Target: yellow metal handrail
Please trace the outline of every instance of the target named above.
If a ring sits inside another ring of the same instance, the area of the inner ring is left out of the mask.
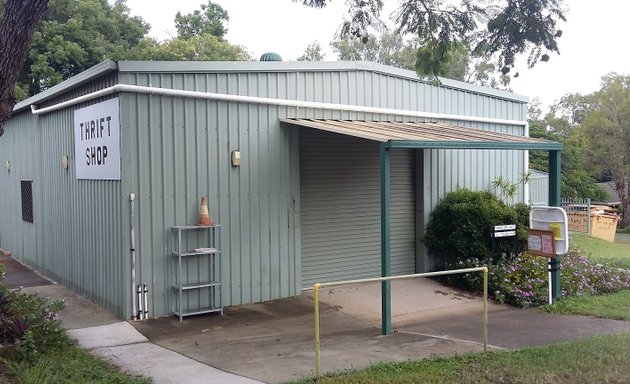
[[[321,288],[344,285],[357,284],[372,282],[408,279],[420,277],[430,277],[477,272],[483,272],[483,338],[484,352],[487,352],[487,335],[488,307],[487,303],[488,285],[488,267],[471,268],[451,270],[423,273],[361,279],[322,283],[317,283],[313,285],[314,295],[315,336],[315,342],[316,376],[318,379],[321,375],[320,364],[320,333],[319,310],[319,291]]]

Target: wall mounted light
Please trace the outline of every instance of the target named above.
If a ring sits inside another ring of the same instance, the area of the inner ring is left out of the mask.
[[[69,159],[67,155],[62,155],[61,161],[61,165],[64,170],[67,170],[68,168],[69,163]]]
[[[237,167],[240,166],[241,156],[241,154],[239,150],[233,150],[231,153],[231,163],[233,167]]]
[[[10,172],[11,164],[9,160],[8,159],[5,163],[5,165],[7,172]]]

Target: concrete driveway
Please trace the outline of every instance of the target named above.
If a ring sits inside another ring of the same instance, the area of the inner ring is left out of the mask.
[[[299,297],[266,303],[227,308],[224,316],[202,316],[187,318],[181,323],[175,318],[164,318],[133,323],[136,328],[152,342],[215,367],[247,377],[269,383],[281,382],[314,374],[314,334],[313,301],[307,294]],[[334,371],[367,366],[377,361],[419,359],[433,354],[448,355],[482,349],[478,344],[461,341],[440,339],[412,333],[397,333],[389,337],[381,336],[379,327],[338,307],[321,304],[321,357],[323,371]]]
[[[444,287],[431,279],[392,282],[392,307],[394,335],[386,337],[380,335],[380,284],[372,284],[326,289],[321,291],[321,338],[322,368],[323,372],[365,367],[377,361],[420,359],[434,354],[447,355],[482,350],[482,301],[478,298]],[[227,308],[224,316],[201,316],[188,318],[181,322],[171,317],[132,323],[136,328],[152,342],[217,368],[268,383],[274,383],[308,376],[314,374],[313,300],[310,291],[299,297],[258,304]],[[510,349],[577,339],[585,336],[626,331],[630,331],[630,322],[599,319],[589,317],[552,315],[529,309],[516,309],[508,306],[491,304],[489,318],[489,343],[493,348]]]

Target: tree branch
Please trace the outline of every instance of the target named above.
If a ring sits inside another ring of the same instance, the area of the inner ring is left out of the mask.
[[[0,137],[4,132],[3,125],[10,116],[15,103],[13,92],[14,86],[19,76],[27,54],[28,48],[39,19],[48,7],[48,0],[7,0],[5,5],[4,16],[0,24]]]

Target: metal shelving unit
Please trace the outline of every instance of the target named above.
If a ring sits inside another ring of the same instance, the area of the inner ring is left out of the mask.
[[[173,307],[173,313],[182,321],[183,317],[214,312],[224,313],[221,300],[221,268],[219,235],[220,225],[201,226],[197,225],[180,225],[172,227],[172,256],[176,258],[176,274],[175,281],[172,286],[176,294],[176,298]],[[192,243],[205,245],[192,249],[185,247]],[[184,268],[189,272],[184,277]],[[191,269],[195,272],[191,278]]]

